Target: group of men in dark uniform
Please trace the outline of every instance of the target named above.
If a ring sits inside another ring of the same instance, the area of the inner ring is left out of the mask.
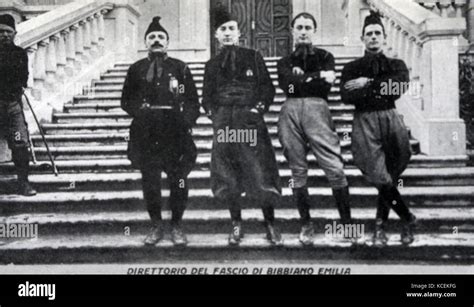
[[[229,207],[232,225],[228,240],[229,245],[238,245],[243,237],[240,201],[243,195],[262,206],[267,241],[277,246],[284,244],[276,225],[274,208],[281,202],[281,185],[275,154],[263,116],[274,102],[275,90],[263,58],[257,51],[238,46],[240,34],[237,19],[225,10],[219,9],[214,14],[215,37],[221,46],[219,54],[207,62],[205,69],[202,106],[212,123],[214,134],[211,163],[211,188],[217,202]],[[197,149],[192,137],[192,128],[199,116],[201,106],[190,69],[184,62],[168,56],[169,34],[160,23],[160,17],[155,17],[145,34],[145,43],[149,51],[148,57],[133,64],[128,71],[121,99],[122,108],[133,118],[128,153],[133,166],[141,171],[144,197],[153,226],[145,241],[146,245],[154,245],[163,239],[161,180],[162,172],[166,173],[170,192],[169,205],[172,212],[171,225],[171,239],[175,245],[187,245],[187,239],[181,225],[189,193],[187,178],[196,163]],[[328,95],[336,79],[334,55],[313,45],[312,37],[317,30],[317,22],[311,14],[303,13],[296,16],[291,23],[296,50],[278,62],[279,85],[288,97],[281,110],[278,127],[279,138],[292,173],[292,188],[294,200],[301,218],[300,242],[304,245],[312,245],[314,229],[311,222],[310,203],[307,180],[308,170],[307,152],[311,150],[330,183],[342,224],[349,225],[353,223],[350,210],[350,197],[338,135],[333,122],[328,104]],[[352,139],[353,160],[367,179],[379,192],[376,220],[376,229],[373,240],[374,246],[386,245],[385,225],[391,208],[400,216],[403,226],[401,241],[405,244],[412,243],[415,219],[403,201],[395,183],[408,164],[410,157],[410,147],[407,130],[395,109],[395,102],[401,95],[382,95],[380,90],[384,82],[405,82],[409,80],[408,71],[403,61],[389,58],[383,54],[382,49],[386,36],[384,27],[379,16],[371,14],[365,21],[361,37],[367,49],[364,57],[346,65],[342,75],[341,92],[343,101],[356,107]],[[9,138],[23,194],[34,194],[27,180],[28,151],[27,131],[21,109],[21,94],[27,80],[27,58],[25,52],[12,44],[11,34],[15,24],[0,16],[0,72],[2,79],[0,86],[0,123],[7,126],[11,134],[20,131],[21,138]],[[258,142],[224,142],[217,137],[222,131],[254,131]]]

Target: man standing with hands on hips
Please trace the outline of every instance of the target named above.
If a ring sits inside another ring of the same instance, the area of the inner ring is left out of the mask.
[[[311,245],[314,232],[311,220],[308,188],[307,184],[308,174],[307,152],[310,148],[316,157],[319,165],[323,170],[330,183],[342,223],[346,225],[352,223],[350,211],[348,182],[344,173],[344,168],[339,139],[333,123],[327,101],[329,92],[336,78],[335,71],[335,60],[331,53],[313,46],[312,39],[317,29],[317,23],[314,17],[308,13],[301,13],[294,18],[291,25],[296,46],[296,50],[288,56],[280,60],[278,64],[279,84],[281,88],[286,94],[288,98],[281,110],[279,121],[279,137],[287,160],[292,172],[292,182],[293,194],[302,224],[299,239],[303,245]]]
[[[232,16],[222,7],[215,11],[215,35],[221,47],[220,53],[206,64],[203,93],[203,106],[213,122],[214,135],[211,165],[211,188],[218,202],[229,206],[232,223],[232,229],[228,241],[230,245],[238,245],[243,237],[241,225],[242,219],[239,200],[244,191],[248,198],[259,203],[262,207],[267,240],[274,245],[282,245],[281,235],[274,225],[274,205],[280,203],[280,180],[273,148],[263,116],[273,101],[276,92],[271,80],[262,56],[254,50],[238,47],[240,34],[236,18]],[[236,143],[222,142],[216,137],[221,131],[237,130],[256,133],[257,141],[252,143],[247,141]]]
[[[377,13],[372,12],[365,20],[361,38],[366,47],[365,56],[347,64],[342,72],[341,87],[342,100],[346,103],[355,105],[356,109],[353,127],[352,142],[352,149],[355,164],[360,168],[366,179],[377,188],[379,193],[373,242],[375,246],[385,246],[388,240],[385,233],[385,227],[391,207],[400,216],[402,224],[401,242],[406,245],[411,244],[414,240],[415,215],[411,214],[396,186],[399,177],[407,167],[411,156],[411,152],[408,131],[395,107],[395,101],[401,97],[401,93],[383,93],[382,88],[388,84],[399,84],[403,90],[409,79],[409,72],[403,60],[388,58],[383,52],[383,48],[386,38],[386,32],[380,17]]]
[[[28,130],[23,111],[22,101],[23,89],[27,87],[28,75],[28,61],[27,52],[21,48],[15,45],[14,41],[16,33],[15,21],[13,17],[8,15],[0,15],[0,137],[7,139],[8,145],[12,152],[12,156],[18,178],[18,194],[25,196],[35,196],[37,192],[33,189],[28,180],[30,155],[29,148],[29,137]]]
[[[163,237],[163,229],[161,211],[162,202],[161,189],[161,176],[162,170],[167,174],[170,192],[169,205],[172,213],[171,224],[171,239],[175,245],[187,245],[187,239],[181,227],[181,223],[188,197],[187,177],[196,163],[197,151],[192,139],[191,130],[200,114],[200,107],[196,88],[190,70],[184,62],[167,56],[167,51],[169,40],[169,33],[160,25],[160,17],[155,17],[145,34],[145,42],[149,52],[148,57],[137,62],[130,67],[125,82],[122,95],[121,106],[133,119],[131,127],[128,154],[133,166],[141,170],[144,196],[147,207],[153,226],[152,230],[145,240],[145,245],[153,245],[159,242]]]

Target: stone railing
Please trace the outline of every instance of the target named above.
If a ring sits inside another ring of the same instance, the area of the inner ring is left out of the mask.
[[[410,70],[411,81],[409,90],[397,103],[397,107],[415,136],[420,142],[422,152],[434,156],[466,156],[466,132],[465,125],[459,114],[459,54],[458,50],[459,38],[466,28],[466,21],[462,18],[444,18],[424,8],[411,0],[366,0],[372,9],[378,11],[384,16],[387,35],[387,54],[404,60]]]
[[[53,111],[61,109],[64,103],[71,100],[73,96],[82,93],[85,86],[90,85],[91,80],[100,78],[100,73],[113,65],[115,61],[125,61],[133,58],[137,48],[136,43],[137,19],[139,15],[138,11],[126,1],[117,1],[111,2],[103,1],[81,0],[60,7],[18,25],[16,44],[28,51],[29,67],[29,76],[27,93],[33,98],[34,109],[42,121],[50,121]],[[31,129],[36,126],[31,124]]]
[[[422,6],[432,12],[435,13],[444,18],[465,18],[467,23],[467,30],[460,42],[461,46],[462,45],[474,44],[474,0],[443,0],[439,1],[435,0],[413,0],[417,2]]]

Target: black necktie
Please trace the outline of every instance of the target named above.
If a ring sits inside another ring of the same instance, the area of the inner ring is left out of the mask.
[[[154,83],[158,79],[162,77],[163,73],[163,62],[167,59],[167,55],[163,53],[153,53],[149,55],[149,59],[152,61],[150,65],[147,73],[146,80],[150,83]]]
[[[224,58],[221,65],[221,68],[224,69],[230,70],[232,73],[236,71],[236,53],[237,47],[235,46],[225,46],[223,49]]]
[[[303,70],[306,71],[307,69],[307,59],[309,55],[314,55],[315,53],[314,49],[312,44],[298,44],[296,47],[294,54],[294,56],[303,60]]]

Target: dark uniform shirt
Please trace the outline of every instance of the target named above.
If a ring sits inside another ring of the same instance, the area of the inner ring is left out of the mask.
[[[313,47],[313,54],[308,54],[305,60],[302,56],[298,56],[296,51],[290,55],[281,59],[278,64],[279,84],[280,88],[286,93],[287,97],[292,98],[319,97],[327,100],[330,90],[332,85],[320,78],[320,71],[335,71],[335,63],[334,56],[330,53],[324,50]],[[300,67],[305,73],[303,76],[297,76],[293,74],[293,68]],[[312,81],[306,83],[306,80],[311,77]]]
[[[13,45],[0,46],[0,101],[9,101],[18,100],[22,93],[22,88],[27,87],[28,77],[28,59],[27,52],[21,48],[12,44]]]
[[[150,163],[156,163],[166,166],[175,165],[179,160],[183,160],[182,155],[190,155],[190,160],[194,159],[195,153],[195,147],[189,130],[195,123],[200,114],[199,100],[193,78],[189,69],[185,63],[177,59],[166,57],[161,64],[162,73],[160,77],[155,76],[152,83],[148,81],[147,76],[153,61],[149,58],[142,59],[131,66],[128,72],[122,93],[121,106],[128,114],[134,118],[130,130],[129,157],[135,167],[140,168]],[[175,85],[179,86],[174,91],[172,87],[173,79],[176,79]],[[141,108],[145,104],[149,104],[151,108]],[[167,107],[171,109],[158,109],[153,107]],[[194,162],[188,164],[192,166]]]
[[[405,64],[402,60],[390,58],[381,53],[375,55],[366,53],[365,56],[346,65],[343,71],[341,81],[341,93],[343,101],[348,104],[354,104],[357,112],[385,110],[395,108],[395,101],[399,99],[406,90],[407,85],[409,81],[409,72]],[[369,85],[361,89],[350,91],[345,90],[344,84],[349,81],[362,77],[366,77],[373,80]]]
[[[224,51],[206,63],[204,87],[203,92],[203,108],[208,112],[224,105],[229,106],[236,105],[254,107],[260,102],[264,104],[266,112],[273,102],[275,90],[264,61],[261,55],[254,50],[237,47],[231,47],[233,53],[234,69],[231,68],[232,64],[232,59],[226,62],[226,57],[230,55]]]

